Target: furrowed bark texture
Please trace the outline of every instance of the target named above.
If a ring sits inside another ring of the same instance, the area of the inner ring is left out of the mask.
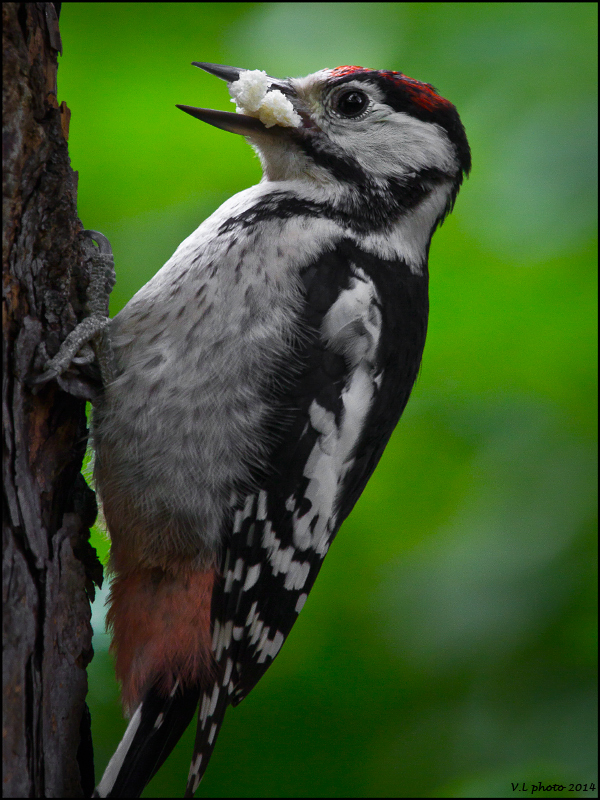
[[[89,596],[93,594],[92,580],[101,581],[101,567],[87,539],[96,514],[95,497],[79,473],[87,437],[85,403],[66,393],[53,381],[34,393],[26,381],[43,370],[45,348],[50,358],[83,314],[83,302],[88,280],[76,203],[77,177],[70,167],[67,144],[69,111],[64,103],[59,108],[56,95],[57,58],[60,42],[56,3],[3,3],[3,384],[2,389],[3,411],[3,795],[15,797],[76,797],[91,793],[94,781],[89,712],[85,703],[87,688],[86,667],[92,656]]]

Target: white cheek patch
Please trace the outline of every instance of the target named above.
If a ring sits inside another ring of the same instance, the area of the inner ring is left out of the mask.
[[[409,176],[424,169],[436,168],[449,175],[455,175],[459,169],[455,148],[444,129],[437,124],[423,121],[401,112],[394,112],[385,105],[350,130],[347,126],[338,131],[334,125],[328,135],[344,151],[353,157],[367,173],[377,178],[383,178]],[[375,119],[384,109],[388,113]]]

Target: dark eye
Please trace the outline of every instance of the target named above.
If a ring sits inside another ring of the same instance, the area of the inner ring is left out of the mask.
[[[344,117],[353,118],[363,114],[369,103],[369,98],[364,92],[354,89],[340,93],[337,97],[335,103],[335,110]]]

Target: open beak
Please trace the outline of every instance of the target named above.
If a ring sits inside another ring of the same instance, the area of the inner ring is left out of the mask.
[[[290,131],[278,125],[268,128],[257,118],[233,112],[229,112],[193,107],[185,105],[176,105],[181,110],[200,120],[226,131],[246,136],[266,135],[270,137],[278,137]],[[244,69],[204,62],[193,62],[194,65],[230,83],[235,82],[243,72],[248,71]],[[277,80],[273,80],[273,87],[284,90],[284,86]],[[285,88],[285,94],[289,93],[289,89]]]

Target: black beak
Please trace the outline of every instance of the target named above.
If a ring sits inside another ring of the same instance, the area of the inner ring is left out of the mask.
[[[229,112],[193,107],[185,105],[176,105],[179,109],[202,121],[224,130],[246,136],[261,136],[278,137],[290,130],[277,125],[268,128],[257,118],[233,112]],[[194,65],[230,83],[236,81],[242,73],[248,70],[205,62],[193,62]],[[276,80],[273,85],[277,85]]]
[[[204,62],[192,62],[192,65],[200,68],[207,72],[216,76],[230,83],[239,79],[241,73],[248,71],[244,69]]]

